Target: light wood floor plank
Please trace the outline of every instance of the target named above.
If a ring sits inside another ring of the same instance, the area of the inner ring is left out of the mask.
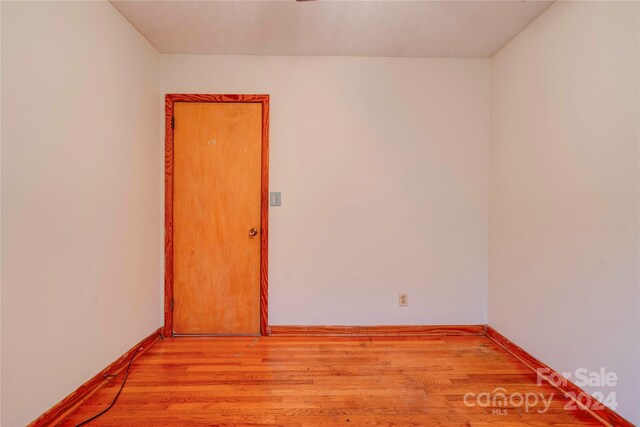
[[[165,340],[155,345],[134,363],[127,383],[116,405],[107,413],[90,424],[94,426],[282,425],[291,426],[456,426],[479,427],[553,426],[560,427],[601,425],[584,412],[564,410],[566,400],[548,385],[537,386],[534,374],[512,356],[483,336],[450,337],[227,337],[223,338],[183,337]],[[545,400],[554,395],[547,413],[537,413],[542,404],[528,412],[522,407],[470,407],[463,402],[466,393],[493,393],[499,386],[509,393],[541,393]],[[120,386],[121,375],[91,396],[60,425],[72,426],[99,412],[109,404]]]

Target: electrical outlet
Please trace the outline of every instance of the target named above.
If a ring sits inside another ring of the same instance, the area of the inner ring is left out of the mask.
[[[405,293],[401,293],[403,294],[399,294],[399,306],[403,307],[408,305],[408,295]]]

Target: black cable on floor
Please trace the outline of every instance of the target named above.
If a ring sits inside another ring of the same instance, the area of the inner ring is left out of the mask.
[[[76,427],[82,426],[92,421],[101,416],[111,409],[115,404],[125,385],[128,378],[130,368],[138,352],[145,346],[141,345],[136,350],[132,356],[129,362],[124,375],[123,381],[117,393],[112,401],[109,406],[99,413],[84,421],[76,425]],[[159,333],[158,335],[162,341],[164,337]]]

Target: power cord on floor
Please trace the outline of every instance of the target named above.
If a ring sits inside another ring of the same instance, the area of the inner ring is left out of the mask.
[[[115,404],[125,385],[126,384],[131,366],[136,356],[139,352],[145,345],[140,345],[136,350],[132,356],[127,366],[123,379],[122,383],[117,393],[113,399],[109,406],[99,413],[84,421],[76,425],[76,427],[82,426],[92,421],[101,416],[111,409]],[[115,377],[115,375],[105,375],[105,378],[111,378]],[[161,334],[157,334],[162,341],[164,339]]]

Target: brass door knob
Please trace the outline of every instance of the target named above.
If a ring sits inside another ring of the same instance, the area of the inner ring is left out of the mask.
[[[249,231],[249,236],[252,237],[256,236],[258,232],[256,228],[251,228]]]

